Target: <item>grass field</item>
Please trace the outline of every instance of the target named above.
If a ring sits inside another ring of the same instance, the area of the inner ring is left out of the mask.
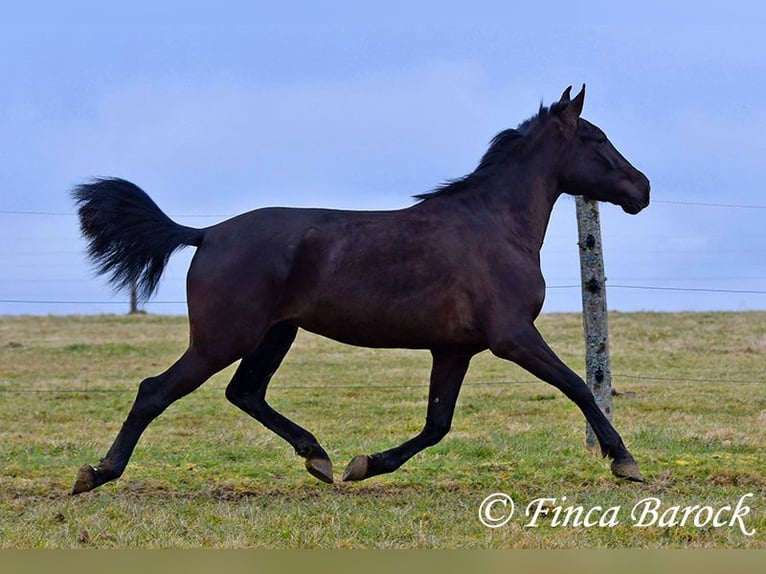
[[[220,373],[192,395],[173,405],[147,429],[122,479],[75,498],[69,495],[79,465],[103,457],[127,414],[139,380],[164,370],[184,349],[187,338],[185,318],[153,316],[0,317],[0,547],[5,548],[593,548],[766,548],[766,313],[715,313],[707,314],[611,314],[610,319],[615,423],[648,479],[641,485],[613,479],[606,461],[585,451],[584,420],[577,408],[554,389],[486,353],[475,358],[459,400],[452,432],[438,445],[417,456],[396,473],[359,483],[321,484],[309,475],[288,445],[227,402],[223,391],[232,371]],[[430,358],[427,352],[371,350],[347,347],[303,332],[269,388],[271,404],[316,434],[334,461],[337,478],[353,455],[386,449],[419,432],[424,416]],[[576,314],[543,315],[537,325],[557,352],[576,371],[583,372],[581,322]],[[669,521],[675,507],[706,506],[727,524],[715,527],[705,508],[693,510],[699,523],[637,526],[630,509],[651,496],[662,504],[657,512]],[[496,490],[509,494],[517,509],[508,524],[491,530],[479,522],[479,503]],[[567,506],[612,509],[612,523],[602,526],[561,524]],[[548,511],[532,527],[524,509],[539,498],[556,498],[543,504]],[[752,509],[740,522],[728,522],[740,498]]]

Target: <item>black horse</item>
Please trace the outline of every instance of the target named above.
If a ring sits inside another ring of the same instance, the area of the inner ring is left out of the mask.
[[[425,426],[417,436],[388,451],[355,457],[344,471],[343,480],[359,480],[396,470],[412,456],[443,438],[450,428],[457,397],[471,358],[487,348],[558,388],[579,407],[594,430],[604,456],[612,458],[611,472],[619,477],[642,481],[638,466],[583,381],[554,354],[533,324],[543,305],[545,290],[539,255],[553,205],[562,192],[614,203],[633,215],[649,204],[649,181],[614,148],[601,129],[581,118],[585,88],[571,100],[569,87],[559,100],[517,127],[497,134],[475,171],[422,196],[409,208],[393,211],[355,211],[273,208],[254,210],[202,230],[179,225],[170,220],[141,189],[122,179],[101,179],[76,187],[73,193],[91,259],[117,288],[136,283],[143,298],[153,294],[169,256],[183,245],[197,248],[186,279],[190,335],[189,348],[167,371],[140,383],[134,404],[112,446],[98,465],[81,467],[72,493],[86,492],[122,474],[143,430],[173,402],[196,389],[215,373],[241,359],[226,392],[227,399],[287,441],[304,460],[308,471],[323,482],[333,482],[332,462],[313,435],[273,409],[265,400],[267,386],[301,328],[354,346],[429,349],[433,358]]]

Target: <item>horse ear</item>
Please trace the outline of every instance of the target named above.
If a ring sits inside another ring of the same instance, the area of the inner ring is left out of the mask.
[[[566,89],[563,93],[559,101],[561,103],[569,103],[570,101],[570,97],[572,86],[570,86],[566,88]]]
[[[574,127],[577,125],[577,121],[581,115],[584,103],[585,91],[585,86],[584,83],[582,88],[575,98],[561,111],[561,116],[565,123]],[[569,90],[564,93],[567,94]]]

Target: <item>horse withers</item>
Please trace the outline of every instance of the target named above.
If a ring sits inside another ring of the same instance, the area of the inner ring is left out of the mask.
[[[263,208],[246,213],[201,230],[176,224],[137,186],[119,178],[97,179],[73,190],[90,258],[117,288],[136,284],[143,299],[154,293],[170,254],[184,246],[197,247],[187,275],[187,297],[190,334],[188,349],[165,373],[142,380],[133,405],[112,446],[96,466],[81,466],[72,493],[86,492],[122,475],[143,430],[173,402],[196,389],[215,373],[237,361],[241,361],[225,393],[230,401],[291,444],[313,476],[328,483],[334,480],[331,460],[314,435],[272,408],[265,399],[268,385],[301,328],[358,347],[430,349],[432,361],[425,426],[418,435],[387,451],[354,457],[343,474],[343,480],[355,481],[394,471],[418,452],[440,441],[449,431],[458,394],[473,355],[487,349],[558,388],[579,407],[595,432],[603,455],[612,458],[611,470],[615,476],[642,481],[638,466],[584,382],[555,355],[533,324],[545,300],[545,285],[540,266],[540,251],[553,205],[562,192],[612,203],[633,215],[649,205],[649,181],[614,148],[602,130],[581,117],[585,87],[572,99],[569,87],[558,101],[517,126],[496,135],[474,172],[422,195],[412,207],[393,211],[349,211],[322,209]]]

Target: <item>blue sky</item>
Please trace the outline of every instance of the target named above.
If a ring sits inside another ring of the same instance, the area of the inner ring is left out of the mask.
[[[364,3],[354,2],[164,2],[159,8],[141,0],[117,9],[101,3],[11,3],[0,17],[0,269],[0,314],[124,312],[124,294],[116,294],[88,268],[68,193],[72,186],[94,176],[120,176],[136,182],[179,222],[201,227],[250,209],[272,205],[389,209],[410,206],[412,196],[472,170],[494,133],[516,125],[559,96],[566,86],[588,84],[584,116],[603,128],[615,145],[651,179],[654,204],[633,218],[610,204],[601,207],[610,309],[657,311],[766,308],[766,208],[762,176],[766,147],[766,41],[761,30],[766,10],[757,3],[694,3],[695,9],[650,2],[624,9],[615,3],[411,2]],[[544,311],[577,311],[580,304],[574,201],[564,196],[554,211],[543,252],[543,267],[550,288]],[[150,312],[184,313],[183,280],[193,249],[174,256]]]

